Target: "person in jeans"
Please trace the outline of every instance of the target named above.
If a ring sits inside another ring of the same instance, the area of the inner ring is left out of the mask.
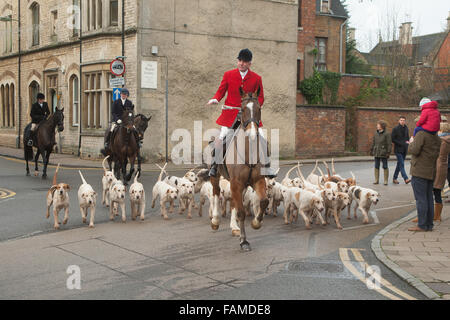
[[[416,203],[418,218],[418,225],[407,230],[411,231],[421,232],[426,231],[432,231],[433,227],[434,211],[433,188],[433,183],[436,176],[436,165],[441,147],[441,139],[436,135],[423,130],[418,132],[415,137],[411,142],[409,146],[409,151],[412,156],[411,164],[412,186]]]
[[[384,185],[388,185],[389,173],[388,164],[388,160],[390,156],[391,152],[392,146],[391,134],[386,131],[386,122],[382,121],[378,121],[377,126],[377,131],[374,136],[370,154],[375,157],[375,170],[374,172],[375,176],[375,180],[374,184],[379,184],[379,176],[380,162],[384,163],[383,164],[384,174]]]
[[[407,174],[405,170],[404,163],[406,158],[410,136],[409,135],[409,130],[406,124],[406,119],[403,115],[399,119],[397,126],[393,128],[391,136],[394,144],[394,152],[397,158],[397,165],[393,177],[393,184],[399,184],[397,179],[400,172],[406,184],[410,183],[411,180],[409,179]]]

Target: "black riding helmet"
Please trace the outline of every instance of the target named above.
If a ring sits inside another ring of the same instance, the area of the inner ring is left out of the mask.
[[[42,93],[38,93],[37,96],[37,100],[42,99],[44,100],[45,99],[45,95]]]
[[[252,60],[252,52],[248,49],[242,49],[239,53],[237,59],[246,62],[251,62]]]

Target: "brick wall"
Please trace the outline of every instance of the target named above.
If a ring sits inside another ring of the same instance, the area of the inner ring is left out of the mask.
[[[358,96],[362,83],[371,79],[374,79],[370,85],[370,87],[376,88],[379,87],[379,78],[374,78],[362,76],[354,75],[343,75],[340,82],[338,93],[338,101],[344,101],[346,98]]]
[[[297,106],[295,138],[296,136],[296,157],[301,158],[309,158],[319,156],[343,155],[345,151],[346,111],[345,107],[335,106]],[[387,129],[389,133],[398,123],[399,116],[404,116],[411,136],[415,127],[415,118],[421,115],[419,108],[415,109],[385,108],[379,108],[357,107],[355,118],[350,125],[356,126],[357,153],[368,155],[376,129],[376,125],[379,120],[383,120],[387,122]],[[440,110],[441,114],[450,119],[450,110]]]
[[[307,157],[319,155],[325,155],[342,154],[345,150],[345,107],[317,106],[297,106],[297,116],[295,136],[296,136],[296,157]]]

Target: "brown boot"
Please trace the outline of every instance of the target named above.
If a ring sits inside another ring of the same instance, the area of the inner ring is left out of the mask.
[[[384,169],[384,185],[386,186],[388,185],[389,173],[389,169]]]
[[[416,218],[411,221],[411,222],[416,223],[418,222],[418,218]]]
[[[435,203],[434,208],[434,221],[438,221],[441,222],[441,215],[443,207],[443,204],[441,203]]]
[[[372,183],[376,185],[379,184],[379,169],[375,168],[374,174],[375,176],[375,181],[376,182]]]

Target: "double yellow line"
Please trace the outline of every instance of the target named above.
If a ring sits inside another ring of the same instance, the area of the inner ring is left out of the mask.
[[[375,273],[373,269],[364,259],[360,251],[362,251],[365,249],[347,248],[340,248],[339,251],[340,258],[345,267],[358,279],[367,285],[368,279],[366,274],[372,275],[372,278]],[[374,287],[373,290],[392,300],[418,300],[397,288],[388,281],[379,275],[378,275],[376,280],[379,282],[380,287]],[[349,253],[350,251],[353,255],[355,261],[351,260]],[[359,268],[355,267],[354,262],[359,266]],[[364,270],[365,275],[360,271]],[[392,292],[386,291],[388,290]],[[381,288],[384,287],[385,289]]]
[[[0,200],[4,200],[5,199],[10,198],[16,195],[16,193],[10,190],[6,189],[0,188]]]

